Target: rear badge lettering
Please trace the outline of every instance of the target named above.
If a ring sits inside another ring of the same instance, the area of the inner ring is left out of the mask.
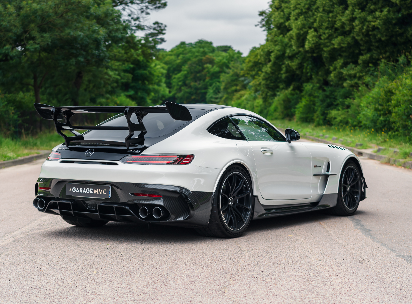
[[[66,189],[66,195],[73,196],[81,197],[98,198],[110,198],[111,196],[111,186],[101,185],[88,185],[76,184],[72,184],[68,183]]]

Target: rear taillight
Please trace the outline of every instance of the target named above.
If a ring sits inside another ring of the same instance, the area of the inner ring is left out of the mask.
[[[121,160],[124,163],[136,164],[147,165],[186,165],[191,163],[194,158],[194,155],[131,155],[126,157]]]
[[[53,151],[53,153],[52,151],[48,158],[49,161],[57,161],[61,159],[61,154],[58,152]]]

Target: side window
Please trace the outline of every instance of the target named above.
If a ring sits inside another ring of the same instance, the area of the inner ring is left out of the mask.
[[[248,141],[280,141],[284,142],[285,138],[275,129],[271,126],[265,122],[257,118],[249,116],[235,116],[231,118],[239,128],[244,135]]]
[[[237,129],[233,123],[228,117],[222,119],[217,121],[208,128],[208,130],[211,134],[224,138],[229,139],[240,140],[244,140],[244,138]]]

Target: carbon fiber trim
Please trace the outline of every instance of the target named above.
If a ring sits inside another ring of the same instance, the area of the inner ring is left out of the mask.
[[[126,220],[126,213],[119,217],[119,213],[126,212],[128,216],[136,216],[140,207],[145,206],[152,208],[159,206],[164,207],[168,213],[168,217],[165,217],[160,220],[149,219],[145,222],[186,222],[191,225],[200,226],[207,225],[210,215],[212,193],[204,192],[192,192],[185,188],[171,185],[143,184],[126,183],[98,182],[92,181],[52,179],[38,178],[39,188],[50,187],[48,191],[38,190],[38,198],[42,198],[52,203],[49,209],[40,211],[56,214],[60,213],[59,208],[65,204],[71,204],[70,208],[76,210],[78,216],[85,216],[95,218],[98,216],[107,220],[120,221]],[[70,182],[74,182],[82,184],[107,185],[111,185],[111,197],[106,199],[77,197],[70,196],[66,194],[66,185]],[[139,193],[159,195],[162,197],[143,197],[131,195],[133,193]],[[102,210],[110,210],[114,212],[99,212]],[[69,210],[67,205],[65,210]]]

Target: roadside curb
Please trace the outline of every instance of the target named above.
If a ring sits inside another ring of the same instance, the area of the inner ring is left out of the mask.
[[[342,144],[331,142],[326,140],[311,136],[307,135],[300,135],[304,138],[305,138],[323,143],[337,145],[345,148],[349,150],[358,156],[361,156],[380,161],[384,161],[386,163],[391,163],[389,164],[400,166],[408,169],[412,169],[412,161],[406,161],[399,159],[390,158],[386,156],[375,154],[377,153],[366,152],[356,148],[340,145]]]
[[[42,150],[44,151],[40,151],[40,154],[32,155],[24,157],[19,158],[14,160],[6,161],[0,161],[0,169],[4,169],[5,168],[28,163],[32,162],[36,160],[43,159],[47,158],[47,157],[50,153],[50,151],[46,151]]]

